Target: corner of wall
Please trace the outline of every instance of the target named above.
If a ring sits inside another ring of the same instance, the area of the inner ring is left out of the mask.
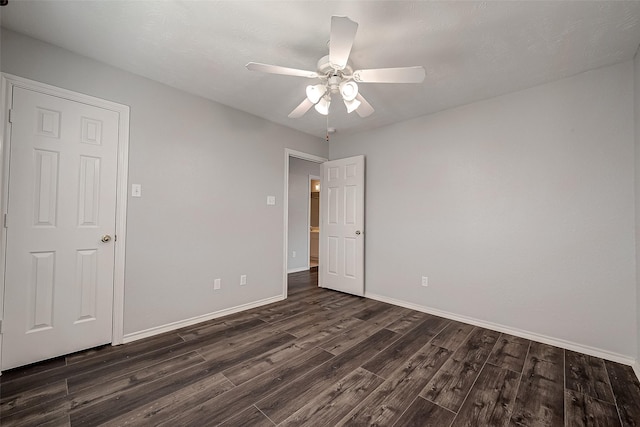
[[[636,229],[635,236],[636,240],[635,244],[636,254],[636,341],[637,345],[636,358],[636,362],[633,369],[640,380],[640,45],[634,57],[634,77],[633,81],[634,87],[634,122],[635,174],[635,225]]]

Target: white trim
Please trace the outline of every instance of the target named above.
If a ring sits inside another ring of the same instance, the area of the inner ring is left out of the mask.
[[[632,367],[638,380],[640,381],[640,360],[636,360],[633,366]]]
[[[124,335],[123,343],[127,343],[146,338],[160,334],[214,319],[254,308],[281,301],[286,297],[279,295],[261,300],[244,304],[214,312],[182,320]]]
[[[288,294],[287,287],[288,261],[288,221],[289,199],[289,159],[292,157],[317,163],[322,163],[327,161],[328,159],[310,154],[286,148],[284,150],[284,179],[283,216],[284,226],[283,265],[283,292],[282,290],[283,299],[286,299]]]
[[[311,267],[311,232],[310,234],[311,226],[310,222],[311,218],[312,200],[311,193],[312,195],[311,181],[316,180],[320,181],[322,177],[315,175],[309,174],[308,189],[307,193],[309,197],[307,221],[307,231],[308,229],[307,238],[307,250],[308,248],[307,257],[307,265],[309,270]],[[319,253],[317,259],[319,260]],[[319,261],[318,264],[319,267]]]
[[[481,320],[474,318],[456,314],[441,310],[399,300],[392,298],[367,292],[366,291],[364,297],[414,310],[461,322],[508,334],[554,346],[578,352],[627,365],[633,366],[635,362],[633,358],[623,355],[605,350],[535,333],[514,328],[491,322]],[[637,376],[638,374],[637,363],[634,368]]]
[[[310,267],[306,267],[302,266],[304,267],[292,268],[294,269],[288,269],[287,272],[288,274],[292,273],[303,272],[301,271],[306,271],[310,270]]]
[[[20,87],[71,101],[83,103],[116,112],[119,118],[119,138],[117,158],[116,211],[115,233],[117,238],[114,248],[114,283],[113,308],[112,345],[123,344],[124,326],[124,309],[126,229],[128,170],[129,132],[129,122],[130,108],[125,105],[42,83],[2,72],[2,101],[7,111],[10,104],[9,95],[13,87]],[[8,195],[8,189],[4,175],[8,167],[8,156],[4,156],[4,146],[2,146],[0,152],[3,159],[0,163],[0,174],[2,197],[2,213],[5,213],[6,199]],[[4,252],[6,244],[6,235],[4,228],[0,228],[0,233],[2,237],[0,259],[4,260]],[[1,283],[0,290],[4,296],[4,265],[3,261],[0,265],[0,277]],[[8,127],[5,141],[9,140]],[[1,118],[6,121],[6,117]]]

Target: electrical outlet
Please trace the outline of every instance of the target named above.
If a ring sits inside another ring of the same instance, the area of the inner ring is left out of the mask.
[[[218,290],[221,289],[221,280],[222,279],[218,278],[214,280],[214,290]]]
[[[422,280],[421,285],[424,287],[428,287],[428,277],[426,276],[422,276]]]
[[[292,251],[292,258],[296,258],[296,251]]]
[[[241,275],[240,278],[240,285],[246,285],[247,283],[247,276],[245,275]]]

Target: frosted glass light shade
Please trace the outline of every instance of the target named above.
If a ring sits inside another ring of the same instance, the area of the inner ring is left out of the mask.
[[[325,86],[321,84],[316,84],[318,85],[311,85],[307,86],[306,91],[307,98],[314,104],[316,104],[322,97],[325,93],[326,92],[326,88]]]
[[[347,109],[347,112],[350,113],[356,110],[361,104],[361,102],[359,100],[355,99],[349,101],[345,99],[344,98],[344,103]]]
[[[320,99],[318,103],[316,103],[315,108],[317,112],[323,115],[328,115],[329,111],[330,101],[327,97],[324,97]]]
[[[352,81],[343,81],[339,86],[341,95],[345,101],[351,101],[355,99],[358,93],[358,86],[356,82]]]

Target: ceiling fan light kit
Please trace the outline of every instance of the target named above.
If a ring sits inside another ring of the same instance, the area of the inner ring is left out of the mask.
[[[302,117],[313,105],[317,112],[323,115],[328,115],[331,102],[331,95],[341,95],[348,113],[356,111],[361,118],[367,117],[373,113],[374,109],[361,94],[357,83],[421,83],[424,79],[426,74],[423,66],[358,70],[354,71],[348,62],[358,26],[357,23],[344,16],[331,16],[331,31],[329,43],[329,54],[318,61],[317,66],[317,71],[308,71],[273,65],[251,62],[246,65],[248,70],[269,73],[316,79],[321,83],[306,86],[306,97],[287,117],[296,118]]]
[[[329,112],[330,101],[330,97],[327,95],[320,99],[318,103],[315,104],[315,110],[319,113],[326,116]]]

